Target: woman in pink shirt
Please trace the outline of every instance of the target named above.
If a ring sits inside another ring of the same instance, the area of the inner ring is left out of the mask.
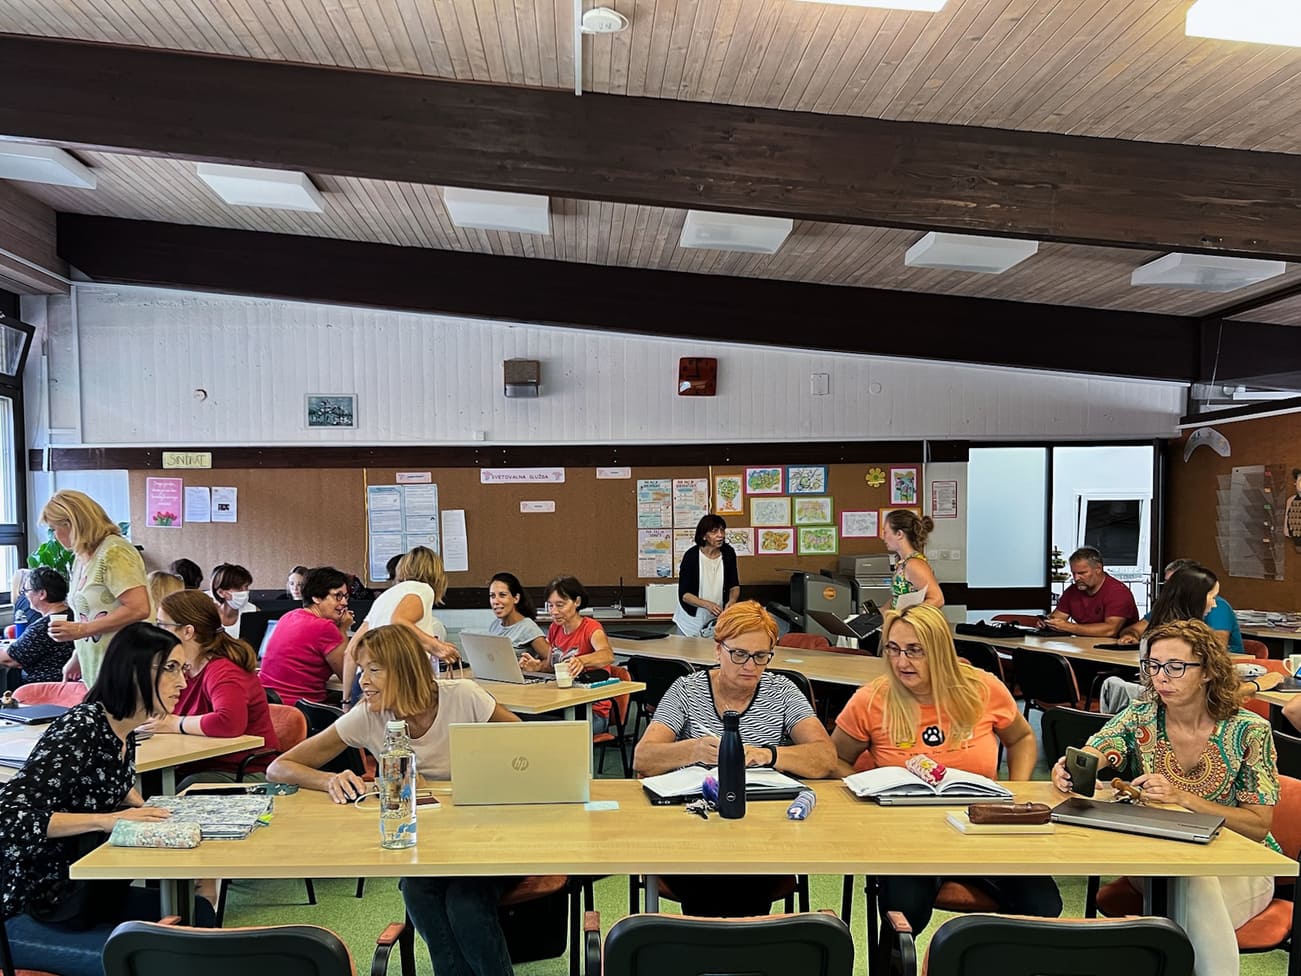
[[[319,703],[326,701],[326,685],[331,675],[341,676],[349,632],[354,618],[347,606],[349,579],[334,567],[322,567],[309,570],[303,586],[303,607],[289,612],[279,619],[267,642],[261,665],[260,679],[264,687],[277,691],[285,705],[294,705],[300,698]]]

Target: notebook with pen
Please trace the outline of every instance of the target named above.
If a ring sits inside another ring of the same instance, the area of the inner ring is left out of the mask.
[[[717,776],[717,767],[709,768],[696,765],[640,780],[642,787],[652,805],[679,805],[701,798],[705,776]],[[794,799],[806,786],[799,781],[771,768],[752,767],[746,769],[746,797],[748,801]]]

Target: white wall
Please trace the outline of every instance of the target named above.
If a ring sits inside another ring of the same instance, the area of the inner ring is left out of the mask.
[[[1182,385],[849,355],[694,342],[488,321],[151,289],[77,285],[72,299],[49,299],[50,440],[65,444],[186,446],[332,444],[471,444],[481,431],[486,443],[656,443],[805,440],[1152,437],[1173,434],[1185,401]],[[354,392],[359,397],[357,430],[307,430],[303,422],[305,394]],[[719,395],[712,399],[676,396],[677,358],[704,354],[719,356]],[[502,360],[516,357],[542,360],[542,396],[535,400],[507,400],[502,393]],[[810,396],[811,372],[829,372],[831,396]],[[792,321],[791,341],[799,342],[799,323]]]

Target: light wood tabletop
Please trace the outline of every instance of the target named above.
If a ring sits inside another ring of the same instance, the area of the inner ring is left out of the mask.
[[[522,684],[474,679],[500,704],[511,711],[523,715],[536,715],[558,712],[567,720],[576,719],[579,709],[595,702],[645,690],[646,684],[639,682],[624,681],[595,688],[577,683],[569,689],[560,689],[552,682],[539,682]]]
[[[1301,629],[1263,625],[1259,626],[1247,625],[1241,625],[1241,633],[1246,637],[1261,639],[1276,639],[1284,642],[1286,652],[1291,654],[1291,643],[1301,639]]]
[[[1043,637],[1029,636],[1014,638],[972,637],[956,635],[957,639],[968,639],[992,645],[1001,649],[1022,649],[1059,654],[1063,657],[1138,669],[1140,644],[1120,650],[1108,650],[1097,648],[1098,644],[1110,644],[1116,642],[1099,637]],[[1246,662],[1255,659],[1249,655],[1234,654],[1230,657],[1236,662]]]
[[[885,673],[886,663],[882,658],[820,650],[809,650],[779,645],[768,667],[797,671],[814,681],[858,687]],[[671,635],[660,639],[641,641],[610,637],[610,644],[616,654],[654,659],[682,661],[700,667],[716,665],[715,640]]]
[[[880,807],[852,796],[839,780],[813,783],[819,801],[807,821],[788,821],[784,801],[752,802],[744,820],[701,819],[678,806],[651,806],[636,780],[594,780],[591,799],[618,803],[617,810],[589,810],[582,804],[456,807],[450,795],[443,792],[441,807],[420,807],[421,841],[413,850],[389,851],[378,847],[375,806],[334,805],[323,793],[308,791],[276,798],[272,823],[243,841],[206,842],[191,851],[101,847],[72,866],[72,878],[187,879],[216,876],[248,878],[448,876],[546,874],[767,874],[802,873],[912,875],[1085,875],[1121,873],[1167,877],[1263,875],[1296,876],[1298,863],[1226,829],[1208,846],[1057,824],[1052,835],[962,835],[946,823],[947,807]],[[1019,799],[1057,804],[1063,797],[1046,782],[1008,784]],[[313,838],[329,837],[331,856],[323,860]]]

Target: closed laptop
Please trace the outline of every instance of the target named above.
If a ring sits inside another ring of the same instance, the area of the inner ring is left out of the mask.
[[[458,805],[571,803],[587,802],[590,798],[592,735],[590,723],[583,721],[452,724],[450,726],[451,765],[453,802]]]
[[[1055,807],[1050,818],[1055,822],[1132,833],[1198,843],[1209,843],[1223,827],[1225,820],[1223,816],[1086,799],[1079,797],[1072,797]]]

